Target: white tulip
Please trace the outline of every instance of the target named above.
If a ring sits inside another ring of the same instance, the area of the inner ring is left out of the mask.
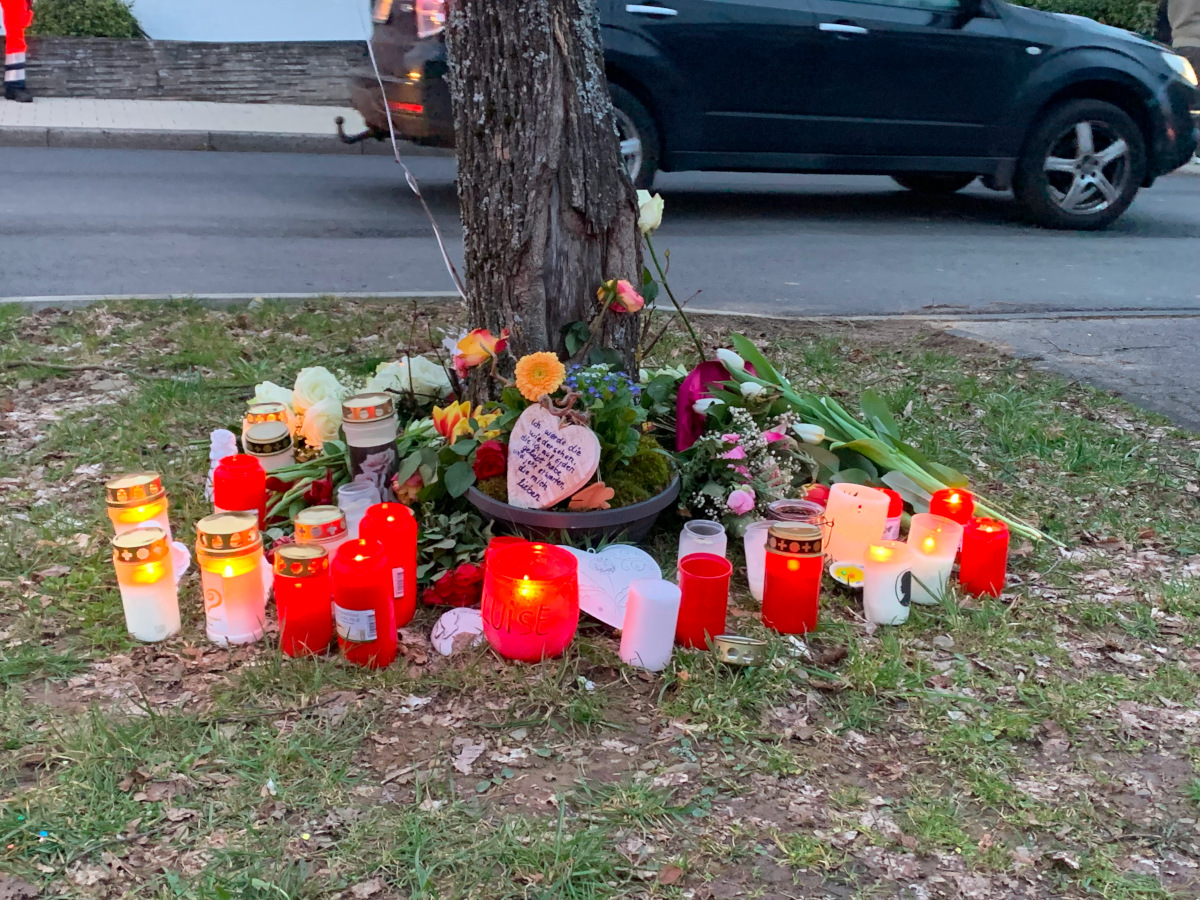
[[[292,393],[292,401],[295,412],[301,414],[321,401],[330,398],[340,401],[345,395],[345,390],[340,384],[335,376],[324,367],[318,366],[302,369],[298,375]]]
[[[651,195],[647,190],[637,190],[637,198],[639,207],[638,220],[638,228],[642,235],[649,235],[660,227],[664,209],[665,203],[660,194]]]
[[[798,423],[792,425],[792,429],[799,438],[805,443],[816,445],[825,441],[825,431],[821,426],[813,424]]]
[[[724,401],[718,398],[703,398],[694,402],[692,406],[694,412],[700,415],[706,415],[709,409],[715,405],[723,405]]]
[[[293,403],[293,392],[287,388],[269,381],[256,385],[253,398],[248,401],[248,405],[270,402],[283,403],[291,412]]]
[[[732,374],[737,374],[745,371],[745,360],[739,355],[731,350],[722,348],[716,351],[718,358]]]
[[[450,379],[443,367],[425,357],[420,356],[413,358],[405,357],[397,361],[381,363],[365,385],[365,392],[391,391],[403,394],[413,393],[418,403],[428,404],[440,401],[450,394],[452,390]]]
[[[319,450],[326,441],[336,440],[342,423],[341,397],[329,396],[315,403],[305,411],[299,431],[309,446]]]
[[[740,391],[743,398],[754,400],[767,392],[767,387],[752,381],[746,381],[740,385]]]

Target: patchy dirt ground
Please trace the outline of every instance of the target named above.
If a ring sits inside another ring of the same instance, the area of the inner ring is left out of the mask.
[[[404,656],[386,672],[360,672],[332,660],[285,660],[269,642],[230,652],[205,643],[194,571],[183,582],[184,634],[159,646],[128,641],[108,558],[101,483],[119,471],[152,467],[164,473],[180,538],[205,510],[202,492],[208,430],[234,421],[253,384],[318,362],[359,374],[401,349],[435,344],[457,310],[398,312],[364,304],[212,311],[181,304],[0,315],[0,490],[5,548],[0,565],[0,778],[0,897],[404,897],[923,898],[1200,897],[1199,783],[1195,745],[1200,724],[1200,532],[1199,441],[1090,389],[1038,373],[972,342],[913,324],[848,325],[697,319],[714,347],[730,329],[754,337],[794,380],[852,404],[866,386],[887,396],[909,437],[932,457],[973,472],[981,490],[998,495],[1065,545],[1015,546],[1009,588],[1000,599],[917,609],[903,628],[870,630],[855,597],[827,584],[820,630],[806,642],[772,639],[773,663],[755,670],[730,670],[704,654],[680,653],[661,676],[620,666],[614,634],[590,623],[563,659],[536,666],[506,664],[483,648],[442,659],[427,643],[438,610],[423,609],[404,635]],[[754,603],[739,586],[730,616],[738,632],[765,636]],[[667,556],[674,522],[647,549]],[[662,359],[688,360],[679,342],[665,341]]]

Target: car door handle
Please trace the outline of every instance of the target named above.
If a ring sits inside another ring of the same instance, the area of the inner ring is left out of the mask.
[[[643,4],[627,4],[625,7],[626,12],[634,14],[671,17],[678,15],[678,11],[674,9],[663,6]]]
[[[855,25],[843,23],[830,23],[824,22],[819,24],[819,30],[823,32],[830,32],[844,34],[848,34],[863,35],[868,34],[868,29]]]

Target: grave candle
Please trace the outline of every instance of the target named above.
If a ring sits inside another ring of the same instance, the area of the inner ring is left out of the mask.
[[[343,429],[345,435],[352,479],[365,471],[372,479],[378,489],[389,484],[398,467],[396,444],[398,421],[394,402],[390,394],[378,392],[358,394],[342,401]]]
[[[498,535],[492,537],[489,542],[485,551],[485,559],[484,563],[485,567],[495,551],[503,547],[519,544],[529,543],[529,541],[522,537],[509,535]]]
[[[890,499],[883,538],[890,540],[898,540],[900,536],[901,525],[904,503],[902,496],[896,491],[888,488],[879,489]]]
[[[108,481],[105,486],[107,512],[116,534],[144,527],[156,527],[162,529],[170,542],[171,532],[168,515],[169,505],[160,475],[155,472],[142,472],[118,476]]]
[[[160,641],[179,632],[181,623],[168,534],[157,526],[124,531],[112,539],[114,564],[128,631],[134,639],[146,642]]]
[[[414,617],[417,597],[417,581],[416,577],[418,526],[414,513],[409,507],[395,502],[374,504],[367,510],[360,527],[362,539],[379,541],[385,548],[391,572],[395,619],[398,628],[409,624]]]
[[[290,544],[277,547],[274,553],[274,593],[280,628],[281,651],[290,658],[323,653],[329,649],[334,633],[331,603],[331,581],[329,559],[324,546]]]
[[[386,552],[378,541],[360,539],[343,544],[338,548],[332,566],[334,613],[339,645],[347,661],[366,668],[385,668],[393,662],[397,651],[397,634],[391,570]]]
[[[287,407],[281,402],[268,401],[250,404],[244,416],[242,434],[244,439],[249,428],[257,424],[273,422],[282,423],[291,431],[291,417]]]
[[[768,520],[748,524],[743,537],[744,552],[746,560],[747,578],[750,592],[754,599],[761,602],[763,598],[766,556],[767,534],[772,523]]]
[[[680,587],[660,579],[636,579],[629,584],[619,655],[625,663],[650,671],[661,671],[669,664],[673,648],[673,639],[677,623],[681,600]]]
[[[497,653],[508,659],[535,662],[561,655],[574,637],[580,613],[579,601],[578,562],[570,552],[554,545],[534,542],[504,546],[495,549],[487,561],[481,610],[485,636]]]
[[[696,649],[706,649],[714,637],[725,633],[731,565],[725,557],[710,553],[692,553],[679,560],[678,577],[681,594],[681,604],[675,632],[676,642],[685,647]]]
[[[868,545],[880,542],[886,526],[889,499],[881,490],[861,485],[839,483],[832,486],[825,514],[824,552],[832,561],[861,563],[865,557]]]
[[[963,531],[959,578],[964,591],[974,596],[999,596],[1005,585],[1009,542],[1009,530],[1003,521],[986,518],[974,518],[965,527]]]
[[[264,632],[267,588],[261,538],[254,512],[239,513],[217,513],[201,519],[196,525],[197,534],[196,557],[201,573],[201,584],[206,616],[206,632],[209,640],[220,646],[251,643],[260,639]]]
[[[907,543],[911,551],[912,591],[912,602],[926,605],[935,605],[943,598],[962,538],[963,526],[944,517],[921,512],[912,517]]]
[[[768,627],[782,634],[804,634],[817,628],[819,593],[823,571],[822,532],[819,526],[805,523],[779,522],[771,525],[767,539],[762,610],[762,621]]]
[[[716,521],[697,519],[686,522],[680,534],[677,559],[681,560],[690,554],[705,553],[725,557],[727,549],[727,535],[723,525]]]
[[[350,540],[345,516],[342,510],[333,505],[319,505],[302,510],[294,517],[294,529],[296,544],[318,544],[324,546],[332,562],[339,547]]]
[[[266,491],[266,473],[257,458],[247,454],[234,454],[221,460],[214,471],[213,480],[213,498],[216,513],[253,512],[256,516],[260,528],[265,511]]]
[[[374,484],[362,481],[357,481],[344,484],[337,488],[337,505],[345,514],[349,536],[352,540],[360,537],[360,526],[369,508],[381,502],[380,492]]]
[[[974,510],[974,498],[971,492],[965,489],[957,488],[943,488],[934,492],[931,497],[929,509],[930,514],[941,516],[964,526],[971,520]]]
[[[286,424],[276,421],[253,424],[243,432],[243,445],[247,454],[257,459],[266,473],[294,464],[294,445],[292,436]]]
[[[911,551],[905,542],[887,540],[874,543],[868,547],[864,564],[863,596],[864,614],[868,622],[884,625],[896,625],[904,623],[908,618],[911,599]]]

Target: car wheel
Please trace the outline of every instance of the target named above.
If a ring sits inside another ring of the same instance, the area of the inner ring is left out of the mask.
[[[916,193],[938,195],[947,195],[952,194],[964,188],[973,182],[977,176],[969,173],[947,173],[945,174],[905,174],[892,176],[893,180],[901,186]]]
[[[621,155],[630,178],[637,189],[650,189],[658,169],[659,155],[659,135],[652,116],[642,103],[629,91],[618,85],[610,85],[610,89],[621,147]]]
[[[1014,194],[1036,224],[1055,229],[1096,230],[1106,228],[1131,204],[1145,176],[1146,162],[1144,140],[1139,128],[1129,115],[1110,103],[1094,100],[1075,100],[1050,111],[1031,133],[1014,176]]]

